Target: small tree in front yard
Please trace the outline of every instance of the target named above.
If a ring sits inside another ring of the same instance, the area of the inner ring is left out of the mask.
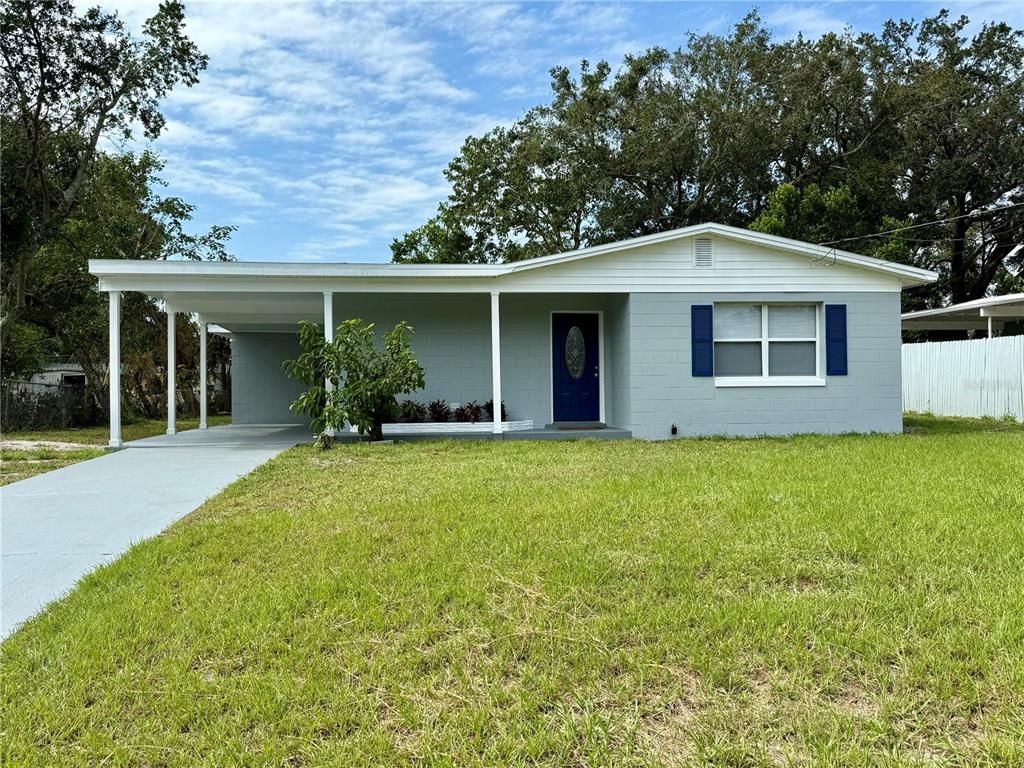
[[[351,319],[339,325],[336,340],[342,377],[338,393],[340,404],[346,417],[358,430],[360,434],[367,434],[376,441],[383,438],[382,426],[384,422],[397,416],[397,395],[408,394],[425,386],[424,371],[412,353],[409,337],[414,331],[405,321],[400,322],[390,331],[384,334],[382,348],[374,343],[374,323],[364,323],[361,319]]]
[[[334,341],[328,344],[318,325],[301,321],[298,333],[302,352],[299,357],[284,363],[285,372],[310,387],[290,406],[293,412],[310,416],[319,447],[328,447],[332,444],[331,432],[342,429],[346,419],[357,428],[360,434],[367,434],[376,441],[383,438],[383,422],[395,417],[397,410],[397,396],[415,391],[425,386],[424,371],[413,355],[409,342],[413,330],[404,320],[383,336],[382,347],[375,344],[374,324],[353,318],[338,326]]]
[[[301,352],[297,359],[284,361],[283,366],[288,375],[300,381],[309,387],[289,406],[293,413],[310,416],[312,431],[317,435],[316,444],[320,447],[330,447],[332,441],[331,432],[344,428],[345,417],[337,390],[339,375],[339,358],[337,345],[327,342],[320,327],[316,324],[301,320],[298,333]],[[326,384],[330,379],[334,391],[328,390]]]

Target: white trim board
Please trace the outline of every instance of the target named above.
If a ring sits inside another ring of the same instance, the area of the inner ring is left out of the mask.
[[[463,281],[476,283],[472,290],[487,291],[497,288],[505,289],[502,278],[548,267],[704,235],[788,253],[808,258],[810,266],[821,267],[840,264],[896,278],[905,286],[934,282],[938,275],[931,271],[793,240],[714,223],[706,223],[645,236],[507,264],[466,265],[462,264],[389,264],[353,263],[317,264],[262,262],[205,262],[118,260],[102,259],[89,261],[90,272],[99,276],[102,290],[129,290],[152,291],[169,290],[208,291],[216,285],[216,290],[291,290],[295,291],[352,290],[440,292],[468,290]],[[412,283],[403,289],[391,281]],[[354,287],[365,281],[374,286]],[[229,288],[228,283],[238,284],[238,288]]]

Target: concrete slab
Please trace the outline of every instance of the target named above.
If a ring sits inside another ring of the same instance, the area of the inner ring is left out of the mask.
[[[160,436],[128,443],[123,450],[0,487],[0,639],[9,635],[19,624],[68,591],[83,575],[123,554],[134,543],[153,536],[193,510],[235,480],[287,448],[311,439],[306,427],[286,426],[224,426]]]

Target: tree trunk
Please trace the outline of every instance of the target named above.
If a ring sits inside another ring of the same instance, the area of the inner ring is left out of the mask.
[[[966,235],[969,223],[965,216],[966,203],[963,195],[957,195],[956,200],[956,214],[961,217],[954,222],[951,246],[950,277],[951,303],[955,304],[964,302],[971,299],[968,283],[968,266],[966,258]]]

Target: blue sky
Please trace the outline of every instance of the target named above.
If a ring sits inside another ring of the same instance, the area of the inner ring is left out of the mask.
[[[195,229],[215,223],[238,226],[229,250],[240,260],[301,261],[389,261],[391,240],[424,222],[448,192],[442,172],[466,136],[517,120],[527,108],[547,100],[549,68],[604,58],[617,65],[625,54],[658,45],[673,49],[685,44],[686,32],[725,32],[752,7],[753,3],[622,3],[608,2],[379,4],[211,3],[186,1],[189,33],[211,60],[199,86],[175,91],[164,106],[169,128],[153,145],[165,160],[166,191],[197,205]],[[1024,3],[808,2],[757,3],[765,22],[781,37],[815,36],[832,29],[878,30],[886,17],[921,18],[945,7],[974,21],[1001,20],[1024,28]],[[156,2],[107,2],[136,30],[156,6]]]

